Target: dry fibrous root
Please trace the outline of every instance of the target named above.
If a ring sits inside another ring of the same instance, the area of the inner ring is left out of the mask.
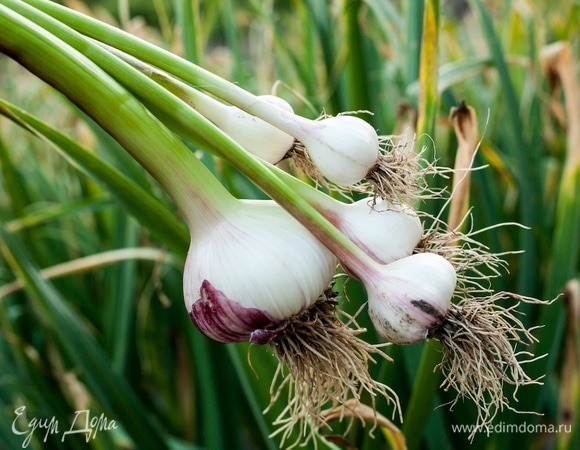
[[[450,169],[436,166],[436,162],[430,162],[422,156],[425,150],[415,152],[415,137],[406,136],[380,136],[380,144],[381,152],[376,164],[368,173],[363,181],[355,186],[355,190],[369,194],[392,203],[439,198],[443,192],[428,187],[430,186],[426,179],[430,176],[445,176]]]
[[[292,146],[285,155],[284,159],[289,159],[295,168],[297,169],[313,181],[317,187],[321,187],[328,190],[348,191],[340,187],[335,185],[327,180],[312,160],[304,144],[296,138]],[[316,119],[319,120],[330,117],[327,113],[323,113]]]
[[[389,359],[387,355],[377,346],[368,343],[357,336],[366,331],[358,327],[354,317],[341,313],[346,318],[345,322],[339,321],[335,292],[327,291],[315,305],[290,319],[285,328],[270,344],[273,351],[279,362],[271,387],[271,402],[266,411],[267,412],[286,391],[285,407],[273,424],[278,428],[272,436],[282,434],[282,445],[297,429],[299,437],[290,448],[310,441],[317,430],[326,424],[325,410],[339,406],[359,405],[363,394],[367,393],[374,410],[378,395],[394,405],[394,413],[400,414],[400,407],[397,395],[387,386],[372,379],[368,371],[368,362],[375,362],[374,356]],[[356,417],[363,421],[363,417],[358,417],[355,408],[350,408],[352,413],[348,415],[351,424]]]
[[[464,298],[457,304],[453,304],[444,322],[430,337],[438,339],[441,343],[443,351],[442,360],[439,365],[444,377],[441,387],[445,390],[452,388],[457,392],[456,398],[451,402],[451,409],[460,399],[467,398],[473,401],[477,408],[477,421],[468,439],[472,439],[478,431],[485,431],[485,427],[491,424],[497,413],[505,408],[517,412],[524,412],[513,408],[504,393],[504,384],[514,385],[514,401],[519,387],[531,384],[541,384],[540,379],[532,379],[525,372],[522,365],[537,359],[532,353],[517,348],[529,345],[537,341],[532,334],[517,317],[516,309],[520,301],[535,303],[545,303],[538,300],[504,292],[500,292],[484,298]],[[516,302],[508,307],[500,307],[499,301],[510,298]]]
[[[536,357],[525,348],[537,342],[532,333],[517,316],[519,303],[547,304],[551,303],[507,292],[494,293],[490,281],[507,270],[507,264],[502,257],[507,254],[518,252],[493,253],[474,237],[485,230],[463,232],[459,230],[469,216],[469,211],[456,229],[451,230],[442,219],[422,214],[426,221],[432,223],[417,246],[416,252],[428,252],[441,255],[453,265],[457,275],[457,283],[454,296],[458,301],[450,306],[448,313],[439,326],[431,330],[428,338],[439,339],[443,350],[442,359],[438,367],[444,375],[441,386],[444,390],[453,389],[457,394],[450,407],[465,398],[472,400],[477,407],[477,421],[469,438],[490,424],[500,411],[507,409],[518,412],[511,404],[504,391],[507,385],[512,385],[514,401],[520,387],[532,384],[540,384],[542,380],[529,377],[524,370],[524,365],[543,356]],[[415,152],[415,139],[410,137],[382,136],[380,158],[363,181],[349,188],[393,203],[446,197],[445,192],[430,189],[428,179],[432,176],[444,176],[454,173],[454,169],[438,167],[424,158],[423,151]],[[320,381],[301,377],[312,370],[301,368],[302,375],[294,375],[287,408],[278,422],[287,437],[291,428],[298,423],[302,434],[307,433],[306,421],[297,417],[314,416],[314,423],[323,423],[309,410],[315,403],[319,412],[321,403],[335,402],[332,392],[317,391]],[[338,389],[356,398],[364,388],[355,384],[339,387],[334,385],[332,390]],[[301,169],[314,180],[322,180],[320,173],[306,165]],[[298,363],[279,354],[280,361],[288,361],[289,366],[297,367]],[[311,398],[310,402],[296,401],[295,397]],[[298,353],[293,346],[283,353]],[[453,196],[453,191],[447,198],[447,207]],[[282,377],[283,370],[281,365],[277,376]],[[496,227],[519,224],[497,224]],[[320,375],[313,371],[312,376]],[[477,170],[470,167],[467,171]]]
[[[292,146],[285,155],[285,159],[289,159],[296,169],[297,169],[313,180],[313,181],[322,183],[326,186],[327,183],[319,169],[315,165],[302,142],[295,140]]]
[[[491,293],[490,280],[496,277],[500,277],[503,271],[507,270],[507,264],[502,256],[519,252],[509,252],[500,254],[490,252],[488,247],[476,240],[473,236],[485,230],[464,233],[458,230],[448,230],[447,225],[435,217],[433,226],[425,232],[417,247],[416,251],[425,251],[441,255],[453,265],[457,274],[457,285],[456,292],[459,297],[481,294],[486,295]],[[499,224],[494,227],[499,227],[513,224]]]
[[[330,191],[337,192],[350,199],[352,191],[371,195],[375,200],[380,199],[393,203],[407,202],[437,198],[441,197],[444,192],[430,187],[427,178],[431,176],[447,176],[451,169],[437,166],[435,162],[430,162],[422,156],[425,151],[415,152],[415,138],[410,136],[385,136],[379,136],[380,149],[379,156],[376,163],[369,171],[364,179],[352,186],[339,186],[326,179],[311,159],[305,147],[300,141],[296,140],[286,156],[298,170],[314,181],[316,185]]]
[[[350,187],[343,187],[332,183],[326,179],[316,165],[315,165],[302,142],[295,140],[293,145],[290,150],[286,153],[285,158],[289,160],[294,167],[298,172],[303,174],[312,180],[317,188],[321,188],[328,191],[336,192],[341,195],[346,199],[352,200],[352,193]]]
[[[419,151],[415,150],[416,138],[411,132],[400,135],[390,135],[378,136],[379,143],[378,154],[375,164],[368,171],[364,179],[352,185],[346,186],[340,186],[326,179],[321,171],[314,163],[302,142],[295,140],[293,147],[285,154],[285,159],[289,159],[298,170],[311,179],[319,186],[331,191],[336,191],[342,194],[348,194],[352,192],[360,192],[390,202],[408,202],[413,200],[437,198],[441,196],[441,192],[435,189],[429,188],[428,176],[446,176],[446,172],[453,172],[449,169],[436,166],[436,161],[430,161],[424,157],[426,147]],[[339,114],[339,116],[364,113],[371,114],[367,111],[353,111]],[[331,118],[326,114],[322,114],[317,120]]]
[[[470,439],[492,422],[497,413],[505,408],[517,412],[510,404],[504,393],[504,385],[514,385],[514,401],[519,387],[530,384],[541,384],[540,380],[530,378],[521,366],[538,358],[522,348],[537,342],[532,333],[533,329],[527,329],[517,316],[519,303],[548,304],[552,301],[544,301],[507,292],[494,293],[490,285],[490,280],[501,275],[501,271],[508,267],[501,254],[490,253],[484,245],[473,239],[474,231],[466,234],[459,231],[441,231],[445,224],[436,222],[435,226],[426,232],[418,249],[440,254],[452,263],[457,273],[457,286],[454,296],[460,300],[452,305],[442,324],[431,332],[429,337],[438,339],[442,343],[443,355],[439,366],[444,377],[441,387],[446,390],[452,387],[458,394],[451,404],[451,408],[462,398],[472,399],[478,410],[476,426],[470,435]],[[502,306],[505,302],[510,306]]]

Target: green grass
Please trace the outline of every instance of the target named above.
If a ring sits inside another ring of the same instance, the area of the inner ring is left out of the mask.
[[[175,206],[159,185],[109,135],[60,94],[0,54],[0,288],[20,277],[27,286],[0,299],[0,448],[20,448],[27,434],[15,434],[12,427],[17,407],[26,406],[26,417],[13,425],[23,433],[33,417],[58,419],[62,433],[48,434],[39,428],[32,434],[29,448],[273,449],[279,446],[271,424],[281,405],[264,416],[276,361],[267,349],[251,347],[245,344],[219,345],[204,338],[191,323],[184,308],[181,287],[181,266],[188,244],[188,235]],[[419,131],[433,138],[421,140],[443,165],[452,165],[457,143],[447,115],[462,99],[477,110],[483,142],[474,165],[488,167],[473,173],[470,202],[475,230],[503,222],[520,222],[528,228],[501,227],[478,236],[494,252],[524,251],[507,257],[511,269],[493,287],[544,299],[554,298],[579,271],[580,239],[580,168],[563,172],[567,156],[567,128],[552,114],[549,85],[540,67],[540,49],[557,40],[569,40],[577,60],[579,55],[580,8],[576,2],[535,2],[529,10],[516,3],[470,1],[467,15],[453,16],[449,2],[385,2],[366,0],[338,2],[335,8],[314,0],[286,2],[171,2],[153,1],[159,19],[140,31],[147,40],[173,51],[249,91],[263,95],[277,85],[277,93],[292,104],[296,112],[314,119],[322,110],[332,115],[348,110],[372,110],[373,115],[360,114],[384,135],[402,131],[402,104],[419,114]],[[389,348],[395,362],[372,365],[371,372],[396,390],[401,399],[405,424],[395,422],[405,433],[409,448],[466,448],[468,433],[452,433],[452,425],[472,423],[475,412],[471,404],[461,401],[452,411],[441,405],[453,398],[438,389],[439,375],[431,373],[438,360],[436,344]],[[494,424],[562,424],[559,401],[563,346],[574,339],[564,335],[566,311],[558,300],[549,307],[521,305],[527,326],[541,326],[536,352],[548,356],[528,365],[529,374],[545,377],[542,385],[522,388],[516,408],[544,415],[519,415],[504,410]],[[478,434],[469,448],[576,448],[580,441],[580,422],[576,410],[571,434],[507,433]],[[154,261],[132,258],[49,280],[41,278],[40,269],[117,249],[144,247],[164,250],[171,257]],[[264,194],[230,165],[187,143],[235,196],[264,198]],[[98,431],[88,443],[80,432],[62,437],[79,409],[115,420],[115,429]],[[357,424],[346,437],[357,449],[368,450],[391,448],[385,435]],[[355,283],[348,284],[349,298],[362,300],[365,292]],[[370,329],[365,339],[380,342],[364,312],[359,322]],[[440,202],[419,205],[423,210],[437,211]],[[388,406],[378,402],[378,411],[390,417]],[[319,449],[334,446],[319,437]],[[568,99],[561,94],[554,101],[562,105]],[[93,15],[102,19],[102,11],[93,7]],[[126,28],[135,30],[134,16]],[[358,309],[352,300],[345,309]]]

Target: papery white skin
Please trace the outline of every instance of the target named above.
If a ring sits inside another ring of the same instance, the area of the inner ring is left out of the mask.
[[[457,277],[453,266],[442,256],[430,253],[419,253],[386,265],[377,265],[374,270],[365,272],[361,277],[368,294],[369,315],[378,333],[389,341],[395,344],[409,344],[425,340],[434,329],[442,324],[448,312],[456,283]]]
[[[365,121],[357,117],[344,115],[321,119],[317,121],[313,121],[296,116],[297,122],[300,126],[302,131],[299,136],[295,135],[304,145],[310,157],[316,166],[327,179],[341,186],[350,186],[362,180],[376,164],[379,158],[379,145],[378,136],[374,128]]]
[[[219,220],[211,227],[206,227],[201,233],[192,231],[192,239],[184,270],[184,292],[186,307],[191,312],[193,304],[201,299],[200,287],[207,279],[212,287],[243,308],[254,309],[265,313],[274,320],[283,320],[311,306],[328,286],[334,274],[337,263],[336,257],[296,220],[273,201],[240,201],[240,207],[226,220]]]
[[[219,128],[249,152],[273,164],[279,162],[291,148],[294,142],[293,137],[268,123],[234,106],[225,106],[210,118]],[[261,99],[278,107],[283,110],[293,113],[291,105],[281,98],[271,95],[261,95]]]
[[[412,254],[423,234],[422,223],[412,208],[403,204],[392,204],[382,200],[362,199],[356,202],[348,204],[335,201],[327,208],[323,208],[324,214],[333,224],[376,261],[385,264],[390,263]]]

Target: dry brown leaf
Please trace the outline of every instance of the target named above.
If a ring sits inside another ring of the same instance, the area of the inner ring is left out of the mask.
[[[454,166],[453,189],[453,195],[451,199],[448,221],[448,226],[450,230],[455,230],[460,226],[467,211],[469,203],[470,175],[473,159],[479,143],[477,116],[474,109],[463,102],[458,106],[453,108],[450,114],[458,142],[458,147]]]
[[[540,57],[543,69],[552,88],[553,93],[557,94],[559,85],[563,89],[565,98],[565,112],[567,127],[567,158],[564,169],[564,175],[576,170],[580,164],[580,98],[578,85],[575,74],[574,60],[570,43],[561,41],[548,45],[542,49]],[[554,104],[558,104],[554,96]],[[553,105],[552,111],[557,111]]]
[[[354,399],[351,399],[342,405],[328,410],[324,412],[324,417],[327,424],[332,421],[337,419],[341,420],[346,417],[358,418],[367,423],[371,423],[379,427],[391,445],[394,450],[407,450],[405,437],[402,432],[394,423],[384,416],[379,413],[373,408],[359,402]],[[335,436],[325,437],[333,442],[338,443]],[[351,445],[343,439],[340,442],[341,445]]]
[[[567,429],[571,429],[573,423],[574,423],[578,413],[575,407],[579,404],[580,390],[580,280],[574,279],[568,282],[564,290],[564,300],[566,311],[567,322],[566,327],[566,333],[564,339],[565,351],[561,377],[560,398],[559,425],[563,425]],[[567,448],[573,433],[558,433],[559,448]]]

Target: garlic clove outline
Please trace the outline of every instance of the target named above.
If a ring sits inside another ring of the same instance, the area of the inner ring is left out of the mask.
[[[379,265],[372,271],[366,272],[363,279],[368,295],[369,315],[378,333],[389,341],[395,344],[408,344],[424,341],[442,325],[448,313],[458,277],[454,268],[443,256],[431,253],[417,253],[386,265]]]

